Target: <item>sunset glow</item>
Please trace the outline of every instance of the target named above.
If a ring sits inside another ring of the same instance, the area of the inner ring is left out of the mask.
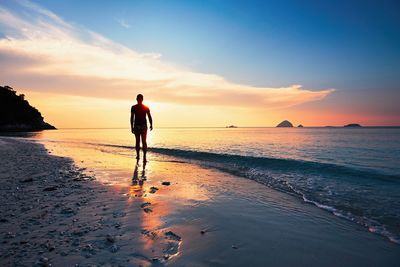
[[[0,41],[1,70],[0,75],[2,82],[25,94],[32,104],[41,110],[46,119],[59,127],[127,127],[130,106],[135,103],[136,94],[141,93],[145,95],[145,100],[155,114],[157,126],[224,126],[230,124],[245,126],[272,126],[284,119],[288,119],[311,126],[321,126],[329,124],[339,125],[347,123],[351,117],[367,125],[392,125],[399,122],[399,116],[372,114],[357,115],[355,110],[341,112],[325,109],[323,104],[338,92],[344,90],[333,85],[321,89],[309,88],[283,81],[281,86],[256,86],[235,82],[217,74],[195,71],[189,67],[166,60],[157,51],[150,53],[139,52],[90,29],[64,19],[57,14],[33,2],[19,0],[16,4],[0,7],[0,28],[3,35]],[[130,30],[130,24],[123,20],[118,20],[120,26]],[[321,103],[315,107],[309,104],[315,102]],[[339,108],[342,103],[335,101]],[[380,113],[377,109],[370,113]]]

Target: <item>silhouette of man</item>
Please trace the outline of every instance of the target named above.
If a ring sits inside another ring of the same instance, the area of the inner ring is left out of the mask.
[[[146,115],[148,116],[150,124],[150,130],[154,129],[153,128],[153,124],[152,117],[150,113],[150,109],[147,106],[143,105],[143,95],[138,93],[136,100],[137,100],[137,104],[131,107],[131,115],[130,119],[131,131],[135,136],[136,142],[136,155],[137,153],[136,160],[140,158],[139,152],[140,150],[140,139],[142,139],[142,144],[144,161],[146,161],[147,145],[147,140],[146,142],[147,134],[147,124]]]

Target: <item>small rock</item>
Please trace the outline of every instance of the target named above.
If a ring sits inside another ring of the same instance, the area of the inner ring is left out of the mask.
[[[83,250],[88,251],[93,251],[94,249],[92,245],[91,244],[87,244],[83,249]]]
[[[143,211],[147,213],[151,213],[152,211],[152,209],[150,208],[144,208]]]
[[[205,230],[201,230],[200,232],[203,236],[206,232]]]
[[[126,215],[126,213],[124,212],[119,211],[115,211],[114,213],[113,211],[113,217],[116,218],[121,217],[125,217]]]
[[[48,251],[52,251],[55,250],[55,246],[49,243],[46,243],[46,249],[47,247]]]
[[[47,187],[42,190],[44,191],[53,191],[57,190],[57,187],[55,186],[49,186],[51,187]]]
[[[142,228],[141,233],[144,235],[148,237],[153,240],[157,237],[157,233],[153,231],[145,230],[147,229],[143,229]]]
[[[119,249],[119,247],[115,244],[114,244],[110,247],[110,251],[113,253],[116,253]]]
[[[158,188],[153,186],[151,187],[150,188],[149,193],[153,193],[152,194],[156,192],[157,190],[158,192]]]
[[[147,202],[143,203],[139,206],[142,208],[144,208],[149,206],[152,204],[150,202]]]
[[[238,249],[239,248],[235,245],[232,245],[233,250],[234,249]]]
[[[107,241],[111,243],[114,243],[115,241],[115,237],[109,234],[108,234],[106,238]]]
[[[75,211],[71,208],[65,208],[60,212],[63,214],[73,214],[74,212]]]
[[[180,236],[176,234],[171,231],[169,231],[165,233],[166,238],[177,241],[181,241],[181,237]]]
[[[50,264],[49,259],[45,257],[41,257],[37,262],[36,266],[37,265],[38,266],[49,267],[51,266],[51,262]]]
[[[171,183],[168,181],[164,181],[163,180],[162,185],[169,186]]]
[[[33,182],[33,178],[28,178],[21,181],[23,183]]]
[[[65,251],[61,251],[60,255],[63,256],[68,256],[68,253]]]

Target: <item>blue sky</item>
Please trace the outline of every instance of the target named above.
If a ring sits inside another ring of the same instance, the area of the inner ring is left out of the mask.
[[[220,74],[231,81],[262,86],[279,86],[297,83],[314,88],[330,87],[351,89],[372,88],[378,86],[390,87],[398,85],[400,72],[400,2],[396,1],[50,1],[36,1],[68,21],[76,23],[102,34],[109,38],[141,52],[153,52],[162,54],[163,59],[197,71]],[[124,21],[130,28],[119,25],[118,21]]]
[[[400,124],[400,107],[397,103],[400,99],[400,1],[394,1],[232,1],[172,1],[64,1],[38,0],[33,2],[42,8],[52,12],[70,26],[65,28],[50,16],[43,19],[49,23],[55,23],[61,32],[72,26],[75,31],[90,31],[142,54],[161,54],[160,60],[176,67],[179,73],[183,70],[199,74],[209,74],[225,80],[235,86],[245,85],[248,91],[258,88],[292,88],[292,93],[296,93],[292,86],[298,84],[303,86],[301,100],[280,105],[286,109],[285,114],[295,114],[301,111],[306,115],[325,112],[327,117],[333,118],[336,111],[341,111],[341,118],[351,114],[366,124]],[[2,2],[8,11],[35,25],[32,31],[42,32],[54,30],[50,28],[42,28],[40,10],[33,9],[39,19],[26,20],[29,11],[25,11],[24,0]],[[9,36],[12,26],[3,19],[4,28],[0,28],[0,37]],[[232,104],[237,104],[242,95],[238,92],[235,96],[223,95]],[[24,33],[17,27],[11,30],[11,35],[18,39]],[[21,50],[17,51],[20,58],[24,40],[31,40],[30,36],[20,39]],[[246,99],[257,99],[258,91],[245,96]],[[33,78],[29,78],[31,83],[20,83],[21,87],[31,85]],[[206,77],[211,84],[214,77]],[[89,44],[96,48],[95,40]],[[65,84],[70,82],[59,76]],[[320,94],[310,96],[309,91]],[[170,102],[172,95],[164,97]],[[55,40],[62,38],[55,33]],[[9,56],[0,54],[4,59]],[[24,61],[19,58],[15,62]],[[86,44],[84,39],[81,44]]]

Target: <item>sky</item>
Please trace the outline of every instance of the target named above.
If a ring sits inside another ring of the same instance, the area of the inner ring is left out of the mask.
[[[296,125],[319,126],[359,123],[363,125],[400,125],[400,1],[222,1],[173,1],[51,1],[1,0],[0,5],[0,84],[12,86],[17,92],[25,94],[30,103],[39,109],[47,121],[60,128],[113,127],[129,127],[130,108],[135,102],[136,95],[141,92],[153,115],[155,127],[197,127],[234,125],[243,126],[273,126],[286,119]]]

